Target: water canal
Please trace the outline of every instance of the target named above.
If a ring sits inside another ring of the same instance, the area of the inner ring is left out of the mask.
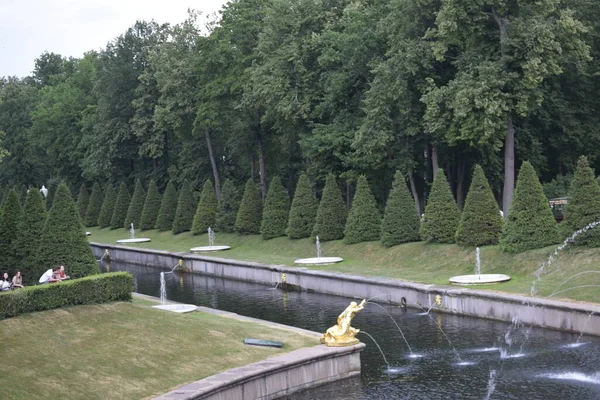
[[[479,399],[600,399],[600,338],[543,329],[507,323],[446,314],[428,313],[418,309],[367,303],[366,308],[355,317],[353,325],[373,336],[384,355],[367,335],[358,334],[360,339],[368,345],[361,355],[362,371],[360,379],[329,385],[314,391],[294,396],[295,399]],[[288,292],[261,285],[194,274],[176,272],[165,276],[168,300],[205,306],[233,312],[243,315],[322,332],[335,323],[337,316],[350,302],[347,298],[304,292]],[[111,271],[124,270],[134,274],[137,292],[158,297],[160,291],[159,272],[156,268],[113,262],[109,267]],[[406,338],[405,343],[397,324]]]

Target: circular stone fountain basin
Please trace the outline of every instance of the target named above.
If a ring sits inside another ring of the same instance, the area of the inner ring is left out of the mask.
[[[197,310],[197,306],[193,305],[185,304],[170,304],[166,305],[162,305],[153,306],[151,307],[159,309],[178,313],[185,313],[192,312]]]
[[[220,251],[227,250],[231,248],[230,246],[201,246],[199,247],[195,247],[190,249],[191,252],[201,252]]]
[[[305,265],[325,265],[337,263],[343,261],[343,258],[337,257],[316,257],[314,258],[310,258],[298,259],[294,261],[296,264]]]
[[[134,243],[138,243],[149,242],[152,240],[149,238],[135,238],[133,239],[126,239],[118,240],[115,242],[123,244]]]
[[[502,274],[482,274],[478,275],[474,274],[472,275],[468,275],[456,276],[449,279],[450,282],[456,284],[470,285],[487,284],[502,282],[510,280],[510,276]]]

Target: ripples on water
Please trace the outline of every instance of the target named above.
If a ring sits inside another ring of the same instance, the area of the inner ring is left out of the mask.
[[[384,306],[385,310],[368,304],[354,319],[353,326],[364,329],[370,333],[381,347],[389,363],[388,367],[376,347],[365,337],[360,339],[368,345],[361,355],[362,371],[360,379],[352,379],[291,396],[292,400],[325,399],[333,400],[360,399],[442,399],[484,399],[488,390],[488,384],[493,374],[495,387],[491,399],[578,399],[600,399],[600,339],[586,336],[585,341],[578,343],[579,335],[535,328],[531,328],[529,338],[520,351],[510,354],[497,347],[510,324],[502,322],[433,313],[431,319],[420,316],[418,310],[406,309],[396,306]],[[321,332],[334,324],[339,313],[346,308],[350,300],[346,298],[303,292],[284,292],[273,287],[197,275],[180,273],[166,274],[167,298],[176,301],[210,307]],[[110,271],[125,270],[134,273],[138,292],[159,297],[159,269],[112,263]],[[417,357],[411,357],[388,313],[398,323]],[[460,362],[445,337],[444,332],[461,357]]]

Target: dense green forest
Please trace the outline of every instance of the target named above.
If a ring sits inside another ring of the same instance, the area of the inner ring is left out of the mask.
[[[177,25],[140,21],[99,51],[89,51],[81,60],[50,53],[41,54],[30,77],[0,77],[0,185],[48,186],[54,182],[66,182],[72,187],[127,183],[132,193],[137,178],[146,186],[152,179],[162,192],[170,180],[179,188],[185,180],[197,191],[208,178],[214,182],[218,199],[223,182],[230,178],[239,189],[249,178],[260,184],[262,199],[266,197],[269,181],[277,176],[291,196],[299,176],[306,173],[319,195],[329,172],[336,176],[349,206],[359,175],[366,175],[381,211],[397,170],[401,172],[421,212],[438,168],[443,168],[460,210],[463,206],[475,163],[482,165],[494,196],[506,214],[512,198],[515,174],[523,161],[530,161],[552,196],[562,196],[580,155],[586,155],[593,167],[600,167],[599,38],[600,2],[592,0],[318,0],[235,0],[228,3],[214,21],[191,11],[187,20]]]

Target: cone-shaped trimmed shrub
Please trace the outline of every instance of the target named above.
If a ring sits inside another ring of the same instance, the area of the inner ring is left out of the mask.
[[[259,192],[254,182],[250,178],[246,183],[244,192],[236,218],[235,228],[235,232],[245,235],[248,234],[259,234],[262,220],[262,203]]]
[[[112,185],[108,184],[106,190],[103,203],[101,209],[98,219],[98,224],[100,228],[105,228],[111,225],[110,224],[111,220],[115,206],[117,195]]]
[[[265,202],[263,212],[263,216],[260,231],[262,238],[266,240],[286,235],[286,227],[289,217],[289,198],[285,191],[285,189],[281,183],[279,177],[273,177],[271,181]]]
[[[111,229],[123,228],[125,220],[131,199],[127,186],[123,181],[119,188],[113,212],[110,223]]]
[[[23,215],[21,219],[18,231],[17,244],[17,252],[24,283],[29,285],[37,283],[39,267],[36,269],[35,260],[45,224],[47,213],[43,196],[38,190],[31,189],[27,196],[23,211]],[[16,264],[11,272],[13,275],[20,266]]]
[[[465,202],[461,215],[460,222],[456,234],[456,242],[461,245],[474,246],[497,244],[502,230],[502,219],[499,212],[499,208],[497,204],[481,166],[477,165],[474,168],[472,181]]]
[[[146,194],[140,180],[136,180],[134,191],[127,211],[127,215],[125,219],[124,226],[125,229],[129,229],[131,224],[133,223],[135,228],[139,228],[141,217],[143,210]]]
[[[306,174],[302,174],[299,178],[296,186],[296,190],[292,201],[287,228],[287,234],[290,239],[297,239],[309,237],[315,224],[316,216],[318,205],[311,188]]]
[[[85,225],[89,227],[98,225],[98,221],[101,210],[102,209],[103,199],[102,189],[98,183],[93,183],[92,191],[85,215],[85,220],[84,218]]]
[[[175,218],[175,214],[177,207],[178,203],[178,199],[177,192],[175,187],[171,181],[169,181],[166,188],[164,192],[155,227],[157,229],[160,231],[164,231],[171,230],[173,226],[173,222]]]
[[[523,162],[518,175],[516,187],[514,192],[512,204],[502,232],[500,242],[503,250],[509,252],[519,252],[531,249],[544,247],[559,242],[558,228],[534,168],[529,162]]]
[[[51,178],[49,180],[47,188],[46,205],[47,210],[49,210],[52,206],[54,197],[58,187],[61,181],[57,178]]]
[[[84,220],[88,205],[90,199],[90,195],[85,184],[82,184],[79,191],[76,204],[80,217],[82,221]]]
[[[207,179],[204,183],[199,203],[195,213],[191,231],[193,235],[198,235],[207,232],[208,227],[215,228],[216,220],[216,216],[218,208],[218,202],[214,188],[211,180]]]
[[[22,216],[22,210],[20,202],[19,195],[15,189],[11,189],[8,194],[3,207],[3,211],[0,217],[0,273],[12,269],[19,263],[18,256],[17,241],[18,233]]]
[[[368,182],[366,177],[361,175],[358,179],[356,193],[354,197],[351,209],[348,215],[344,233],[344,242],[347,244],[353,244],[368,241],[380,240],[381,231],[381,216],[375,199],[370,190]]]
[[[589,224],[600,220],[600,186],[596,180],[594,172],[590,166],[586,157],[581,157],[578,162],[568,194],[568,203],[565,208],[565,217],[561,225],[565,225],[561,230],[567,236],[584,227]],[[575,243],[590,246],[600,246],[600,226],[578,235]]]
[[[41,237],[36,257],[34,278],[39,278],[45,270],[56,265],[64,265],[67,273],[72,279],[99,273],[99,267],[86,238],[84,229],[77,209],[67,185],[61,184],[56,191],[53,205],[49,212]]]
[[[239,196],[239,192],[231,180],[226,179],[221,190],[221,200],[218,206],[218,211],[216,217],[216,230],[223,232],[234,232],[236,219],[240,201]]]
[[[384,247],[391,247],[402,243],[419,241],[420,218],[415,207],[415,203],[407,187],[405,178],[400,172],[396,172],[392,189],[389,194],[381,227],[381,242]]]
[[[183,232],[190,231],[191,229],[196,209],[196,202],[194,196],[193,190],[188,180],[184,181],[180,190],[178,202],[174,222],[173,220],[172,233],[177,234]]]
[[[161,194],[159,192],[154,180],[151,180],[149,185],[148,190],[144,204],[142,214],[140,221],[140,226],[141,230],[145,230],[154,229],[161,204],[162,198]]]
[[[342,197],[341,192],[337,184],[334,174],[329,174],[326,180],[316,218],[311,237],[319,236],[320,242],[341,239],[344,237],[344,231],[346,223],[347,213],[347,208]]]
[[[24,205],[26,198],[28,189],[27,188],[25,184],[19,184],[18,187],[19,201],[21,205]]]
[[[421,238],[425,241],[429,242],[444,243],[454,243],[456,232],[460,218],[460,214],[445,175],[443,169],[439,169],[434,179],[425,212],[420,231]]]

